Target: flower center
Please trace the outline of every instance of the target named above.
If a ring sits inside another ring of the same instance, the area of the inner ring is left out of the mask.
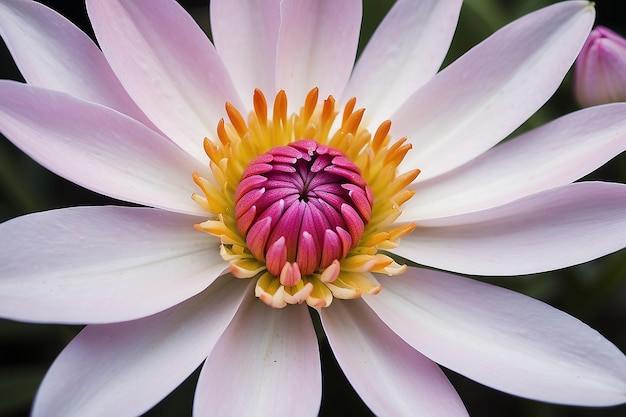
[[[303,302],[317,308],[328,306],[334,298],[346,299],[377,293],[381,288],[374,273],[394,275],[404,272],[407,266],[396,263],[385,251],[397,247],[400,239],[415,229],[415,224],[393,224],[401,213],[400,208],[414,193],[406,188],[417,176],[419,169],[399,175],[397,169],[410,148],[404,137],[393,143],[389,134],[391,122],[383,122],[372,135],[362,124],[364,109],[355,109],[356,99],[347,102],[338,121],[334,98],[330,96],[318,104],[318,89],[312,89],[298,113],[288,115],[287,95],[282,90],[277,94],[271,112],[262,91],[256,90],[253,97],[253,108],[247,119],[229,103],[225,103],[229,121],[221,120],[217,127],[217,141],[205,139],[204,145],[213,175],[207,179],[194,174],[193,179],[205,195],[194,194],[192,198],[207,211],[209,219],[195,227],[220,239],[221,257],[230,264],[230,272],[234,277],[256,279],[255,295],[273,308]]]
[[[360,174],[360,169],[339,150],[319,144],[312,140],[301,140],[285,146],[276,147],[252,161],[246,169],[235,193],[235,213],[237,228],[240,234],[245,237],[247,246],[257,259],[265,261],[269,272],[274,275],[281,276],[281,285],[293,285],[300,279],[299,275],[309,275],[345,258],[350,250],[359,243],[372,212],[373,198],[370,188]],[[284,270],[293,270],[293,274],[280,274]]]

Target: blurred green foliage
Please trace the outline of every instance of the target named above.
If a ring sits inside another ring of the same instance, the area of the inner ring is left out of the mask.
[[[492,278],[485,281],[510,288],[542,300],[577,317],[595,328],[625,352],[626,345],[626,250],[621,251],[592,262],[560,271],[517,278]],[[76,326],[29,324],[0,319],[0,416],[26,416],[37,387],[54,358],[81,328]],[[0,221],[32,212],[77,205],[122,204],[109,198],[95,194],[54,175],[38,165],[5,140],[0,140]],[[626,406],[607,408],[579,408],[547,404],[517,398],[485,387],[452,372],[447,372],[472,416],[598,417],[626,415]],[[465,0],[457,32],[444,66],[507,23],[524,14],[554,2],[549,0]],[[338,367],[327,344],[322,340],[323,381],[324,391],[320,415],[369,415],[368,410],[353,391]],[[570,77],[567,77],[557,94],[518,131],[527,130],[576,109],[571,90]],[[197,372],[147,415],[154,416],[190,415]],[[393,0],[364,0],[364,10],[361,49],[391,6]],[[50,0],[42,1],[72,20],[86,32],[91,33],[82,0]],[[626,22],[618,11],[619,2],[596,1],[598,22],[626,36]],[[622,154],[587,178],[626,183],[626,155]],[[181,2],[208,31],[208,14],[205,0],[181,0]],[[4,46],[0,44],[0,78],[22,79]]]

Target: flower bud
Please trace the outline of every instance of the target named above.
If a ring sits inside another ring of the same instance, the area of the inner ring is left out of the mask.
[[[574,76],[574,88],[577,101],[583,107],[619,101],[626,101],[626,39],[609,29],[598,25],[590,34],[581,51],[575,65]]]

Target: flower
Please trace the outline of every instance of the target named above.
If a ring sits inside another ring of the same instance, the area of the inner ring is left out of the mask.
[[[576,97],[580,105],[584,107],[620,101],[626,101],[626,39],[608,28],[601,26],[596,26],[591,32],[581,51],[580,55],[576,62],[574,76]]]
[[[477,275],[515,275],[545,271],[585,262],[626,246],[625,184],[575,181],[623,151],[626,144],[626,104],[616,104],[580,110],[497,146],[551,96],[573,62],[593,24],[594,11],[589,2],[567,1],[534,12],[508,25],[438,73],[453,32],[461,1],[397,1],[353,67],[362,7],[358,0],[254,2],[218,0],[210,2],[214,47],[187,14],[172,0],[86,0],[87,8],[101,50],[67,20],[37,2],[1,0],[1,33],[27,83],[0,81],[0,130],[34,159],[56,173],[97,192],[147,207],[75,207],[27,215],[0,225],[0,315],[16,320],[88,324],[53,363],[37,394],[32,415],[138,415],[148,410],[203,363],[194,400],[195,415],[316,415],[320,403],[321,379],[317,340],[305,302],[313,305],[340,366],[361,397],[376,415],[466,415],[465,408],[437,363],[499,390],[542,401],[594,406],[626,402],[626,358],[613,344],[576,319],[532,298],[445,271]],[[404,266],[404,258],[435,269]],[[280,209],[275,213],[258,210],[261,205]],[[325,206],[324,218],[310,214]]]

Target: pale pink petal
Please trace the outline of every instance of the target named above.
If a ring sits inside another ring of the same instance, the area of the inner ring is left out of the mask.
[[[481,275],[519,275],[553,270],[589,261],[626,247],[626,185],[622,184],[598,182],[583,182],[568,185],[529,196],[504,205],[482,211],[444,218],[419,221],[415,231],[403,239],[399,247],[393,252],[421,264],[457,272]]]
[[[468,416],[467,411],[455,390],[439,367],[407,344],[387,327],[362,300],[338,300],[329,307],[320,310],[323,326],[334,354],[343,371],[353,387],[375,415],[402,416]]]
[[[192,192],[197,191],[192,179],[192,172],[198,172],[211,178],[210,170],[189,156],[168,140],[135,120],[104,106],[80,100],[60,92],[39,88],[12,81],[0,80],[0,131],[22,150],[43,166],[71,181],[97,192],[119,199],[181,212],[203,215],[204,211],[191,199]]]
[[[450,44],[455,30],[462,0],[430,0],[424,1],[398,0],[378,27],[358,60],[344,95],[346,99],[357,97],[358,106],[367,108],[367,115],[375,125],[386,119],[414,92],[433,77],[439,69]]]
[[[153,126],[143,113],[131,99],[123,88],[101,52],[91,39],[72,23],[54,11],[37,2],[18,0],[5,0],[0,5],[0,32],[20,71],[28,83],[35,86],[61,91],[80,98],[102,104],[124,113],[149,126]]]
[[[476,157],[504,138],[533,114],[556,90],[583,44],[594,20],[594,7],[588,2],[568,1],[561,2],[524,16],[500,30],[443,70],[413,95],[391,116],[393,137],[407,136],[414,146],[410,156],[404,160],[404,168],[418,168],[422,170],[421,178],[426,179],[446,172]]]
[[[213,46],[204,33],[182,7],[172,0],[86,0],[87,8],[98,41],[111,66],[130,95],[151,120],[166,134],[187,152],[201,161],[205,159],[202,146],[203,137],[215,135],[215,128],[220,118],[225,114],[224,105],[227,100],[240,107],[239,98],[222,63]]]
[[[247,108],[251,109],[253,92],[255,88],[261,89],[269,98],[273,98],[275,87],[276,48],[280,23],[280,0],[211,0],[210,5],[211,30],[215,47],[228,71],[242,100],[247,104]]]
[[[252,291],[247,280],[236,280],[231,276],[225,276],[195,297],[164,312],[138,320],[119,323],[87,326],[64,350],[55,361],[48,372],[37,394],[32,416],[123,416],[140,415],[156,404],[194,371],[211,351],[236,312],[245,293]]]
[[[321,399],[321,372],[317,339],[306,305],[295,305],[280,309],[272,309],[257,299],[251,293],[206,361],[201,371],[194,399],[194,416],[317,416]]]
[[[360,0],[286,0],[281,3],[281,24],[277,49],[276,88],[286,90],[292,110],[297,110],[304,104],[304,99],[310,88],[319,87],[319,96],[324,98],[331,94],[339,98],[346,85],[353,67],[357,47],[361,21],[362,5]]]
[[[228,266],[220,257],[219,240],[195,230],[192,226],[202,220],[196,217],[166,212],[155,209],[106,206],[108,207],[78,207],[38,213],[19,217],[0,224],[0,315],[10,319],[43,322],[82,323],[98,323],[128,320],[146,316],[168,308],[200,292],[213,282]]]
[[[418,221],[429,218],[444,217],[487,209],[540,191],[567,184],[580,178],[598,168],[615,156],[626,150],[626,104],[619,104],[595,107],[572,113],[493,148],[477,158],[450,172],[425,181],[414,183],[410,188],[416,192],[415,196],[404,205],[401,220]]]
[[[544,303],[506,289],[469,279],[430,270],[410,268],[405,275],[391,278],[380,277],[383,289],[377,296],[365,296],[365,300],[386,324],[409,344],[431,359],[448,368],[495,389],[536,400],[574,405],[600,406],[623,403],[626,398],[626,357],[614,345],[584,323]]]

